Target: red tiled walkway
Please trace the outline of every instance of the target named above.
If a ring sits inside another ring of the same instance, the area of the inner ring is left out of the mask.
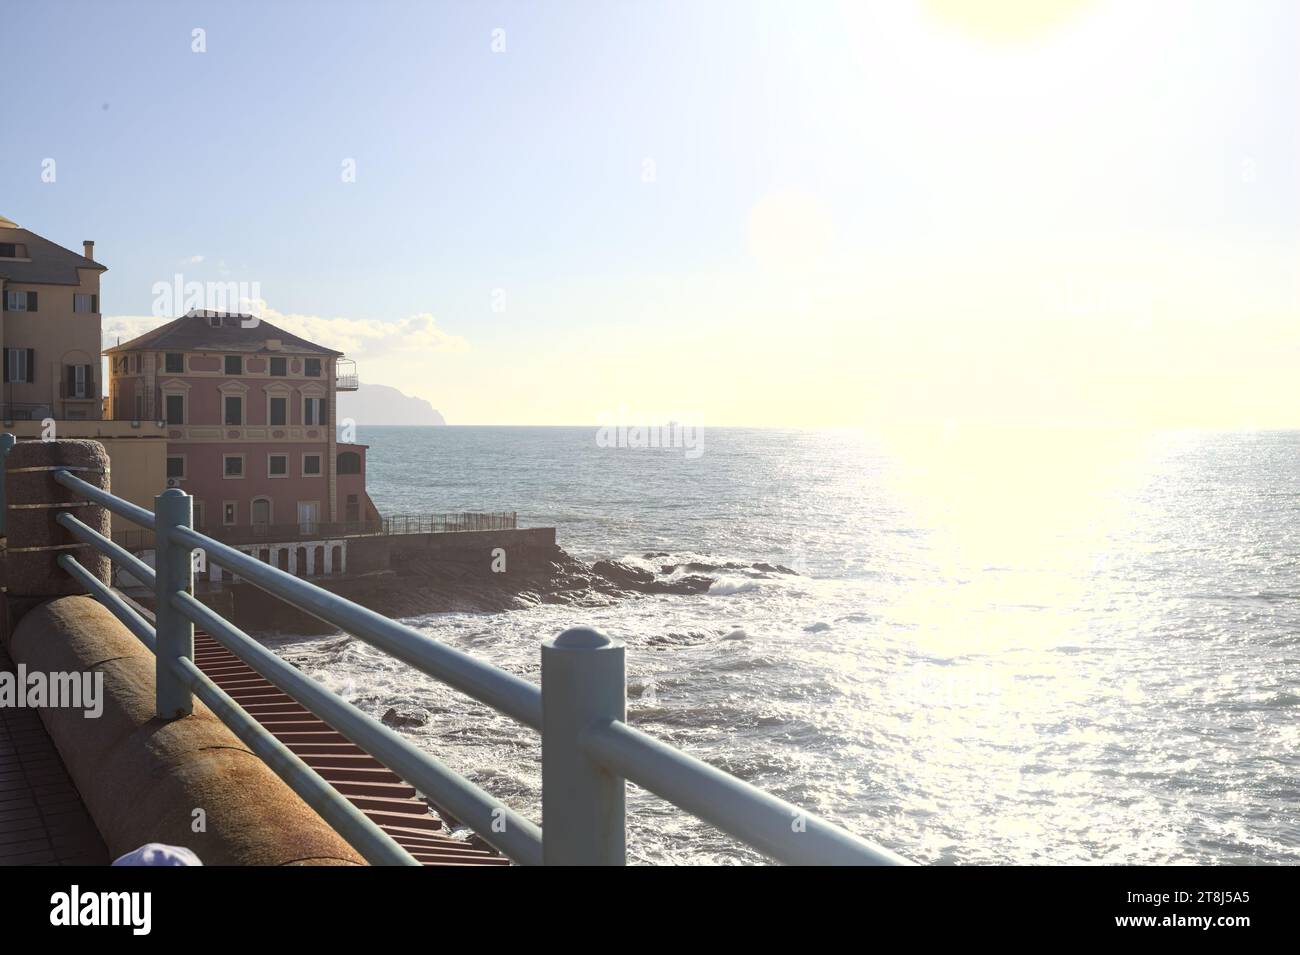
[[[218,685],[285,745],[343,794],[418,860],[427,865],[509,865],[509,860],[476,839],[468,842],[450,837],[440,817],[417,795],[414,788],[254,671],[206,633],[195,630],[195,663]]]
[[[59,755],[35,710],[0,706],[0,865],[108,865],[107,850],[66,772]],[[0,671],[16,672],[9,656],[0,647]]]

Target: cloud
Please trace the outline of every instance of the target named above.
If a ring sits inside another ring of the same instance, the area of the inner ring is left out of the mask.
[[[442,330],[431,313],[421,313],[393,322],[374,319],[332,318],[294,313],[282,313],[262,303],[261,318],[301,337],[343,352],[352,358],[365,358],[397,353],[422,352],[463,352],[470,349],[466,339]]]

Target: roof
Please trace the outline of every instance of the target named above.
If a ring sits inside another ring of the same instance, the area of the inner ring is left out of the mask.
[[[342,352],[329,349],[289,333],[264,320],[259,320],[250,314],[199,310],[192,310],[185,315],[135,338],[105,350],[105,354],[145,350],[208,351],[238,353],[304,353],[341,357]],[[267,342],[277,340],[282,344],[276,349],[269,348]],[[217,325],[212,324],[213,319],[220,319]]]
[[[81,280],[78,269],[85,268],[107,271],[106,267],[84,256],[56,244],[0,216],[0,243],[26,244],[29,262],[0,258],[0,278],[24,284],[80,285]]]

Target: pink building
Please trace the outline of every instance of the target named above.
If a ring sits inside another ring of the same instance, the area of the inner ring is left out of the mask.
[[[355,531],[355,525],[380,520],[365,488],[365,445],[338,442],[336,393],[359,387],[352,363],[338,353],[246,315],[193,310],[187,315],[105,352],[110,362],[108,407],[114,419],[167,422],[167,485],[180,487],[194,497],[195,526],[208,535],[233,542],[316,540]]]

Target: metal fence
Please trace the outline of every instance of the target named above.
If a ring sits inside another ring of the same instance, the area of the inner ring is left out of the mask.
[[[65,511],[55,518],[73,537],[112,559],[156,591],[156,619],[153,625],[67,553],[58,562],[156,654],[156,714],[166,720],[189,715],[196,695],[372,864],[417,864],[408,853],[218,688],[193,662],[193,633],[196,624],[261,675],[370,754],[511,859],[524,864],[623,864],[625,860],[625,789],[629,779],[778,861],[799,864],[907,864],[901,857],[651,737],[626,723],[625,652],[623,644],[591,628],[573,627],[542,644],[539,686],[259,561],[192,529],[192,499],[176,488],[157,496],[153,513],[83,481],[66,470],[56,470],[52,479],[73,493],[156,533],[157,552],[154,569]],[[225,569],[541,733],[544,830],[275,655],[192,596],[195,551]]]
[[[370,521],[330,522],[316,521],[281,524],[224,525],[204,529],[205,536],[230,544],[281,543],[365,536],[400,535],[513,529],[517,528],[517,512],[450,512],[441,514],[392,516]],[[145,529],[124,529],[113,532],[113,541],[130,550],[152,549],[154,545],[154,531]]]

